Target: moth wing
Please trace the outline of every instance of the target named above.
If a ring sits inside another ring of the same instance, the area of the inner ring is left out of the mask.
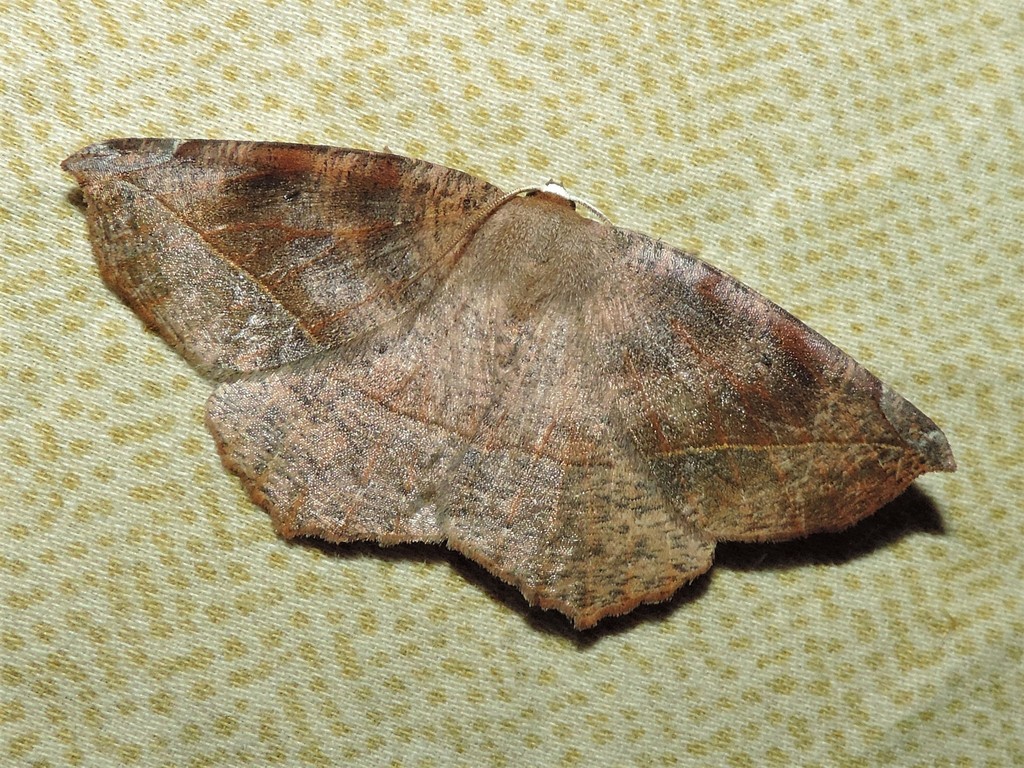
[[[89,147],[68,158],[62,166],[77,179],[84,193],[91,238],[104,279],[136,312],[203,373],[215,379],[278,366],[333,347],[354,345],[381,326],[413,312],[445,278],[472,213],[501,198],[501,190],[466,174],[429,163],[388,154],[336,148],[269,143],[159,139],[118,139]]]
[[[685,516],[714,540],[779,540],[848,527],[900,494],[918,475],[930,471],[950,471],[956,467],[946,437],[927,416],[832,343],[762,296],[710,265],[640,234],[617,229],[622,243],[621,280],[629,282],[635,316],[645,319],[622,337],[621,392],[618,409],[651,473]]]

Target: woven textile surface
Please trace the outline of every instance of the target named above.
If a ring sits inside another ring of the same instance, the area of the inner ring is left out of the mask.
[[[113,3],[0,2],[0,489],[0,762],[6,765],[856,765],[1024,765],[1019,701],[1024,700],[1024,515],[1024,11],[1018,3],[984,2],[498,3]],[[508,189],[556,178],[616,222],[699,254],[805,320],[910,399],[944,428],[960,466],[956,474],[924,476],[902,497],[850,531],[783,544],[721,546],[714,569],[670,601],[577,633],[558,615],[529,609],[517,593],[441,547],[326,546],[282,541],[220,462],[202,420],[210,385],[133,315],[100,280],[61,159],[87,144],[117,136],[265,139],[383,149],[460,168]]]

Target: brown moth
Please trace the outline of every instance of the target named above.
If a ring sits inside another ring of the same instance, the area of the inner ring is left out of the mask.
[[[923,472],[955,470],[946,437],[929,418],[835,346],[773,303],[708,264],[650,237],[579,216],[571,201],[548,190],[513,196],[460,171],[400,156],[339,148],[249,142],[119,139],[88,147],[63,162],[84,190],[90,236],[104,280],[202,374],[218,382],[207,406],[207,422],[225,463],[286,537],[315,536],[334,542],[443,542],[522,591],[529,603],[562,611],[581,629],[647,602],[661,601],[711,567],[716,542],[782,540],[849,527],[895,497]]]

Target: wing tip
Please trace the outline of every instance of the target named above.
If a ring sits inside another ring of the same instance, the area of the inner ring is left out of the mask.
[[[952,472],[956,470],[957,465],[947,438],[935,423],[911,403],[885,384],[881,400],[881,408],[887,419],[903,440],[918,454],[922,463],[920,473],[933,471]]]

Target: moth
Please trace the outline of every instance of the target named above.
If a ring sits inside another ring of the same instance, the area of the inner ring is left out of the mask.
[[[894,499],[921,473],[956,469],[947,438],[927,416],[835,346],[779,307],[714,267],[656,239],[577,214],[572,200],[553,186],[513,195],[461,171],[388,153],[294,144],[119,138],[85,148],[63,162],[83,190],[90,239],[105,283],[201,373],[215,382],[205,417],[224,462],[285,537],[312,536],[335,542],[443,542],[519,589],[531,604],[563,612],[580,629],[644,603],[662,601],[711,567],[716,542],[782,540],[846,528]]]

